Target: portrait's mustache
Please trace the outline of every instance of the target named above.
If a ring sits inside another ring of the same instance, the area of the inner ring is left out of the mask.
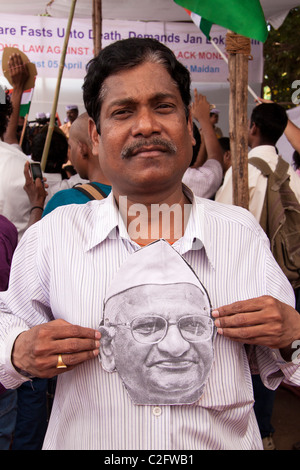
[[[177,146],[172,142],[160,137],[154,137],[150,139],[141,139],[123,148],[121,154],[121,158],[124,159],[131,157],[141,149],[146,148],[156,147],[160,150],[174,155],[177,151]]]

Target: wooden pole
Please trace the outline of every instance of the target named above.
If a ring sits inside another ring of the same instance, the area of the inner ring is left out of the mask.
[[[213,46],[221,56],[228,66],[228,60],[226,56],[214,41],[211,42],[211,43]],[[252,88],[251,89],[250,85],[247,85],[248,90],[249,92],[257,102],[259,102],[259,98]],[[287,104],[291,104],[289,101],[288,103],[284,103]]]
[[[28,114],[26,114],[26,117],[25,115],[23,126],[22,131],[19,142],[19,146],[22,147],[23,142],[25,133],[28,120]]]
[[[93,0],[93,25],[94,47],[94,53],[95,57],[101,50],[102,46],[101,42],[102,30],[102,0]]]
[[[228,59],[230,90],[229,101],[229,132],[232,163],[233,199],[233,204],[249,209],[248,169],[248,115],[247,111],[248,85],[248,66],[250,42],[247,38],[228,32],[226,38],[226,45],[229,56]]]
[[[56,87],[54,99],[51,112],[48,130],[46,138],[45,144],[41,161],[41,167],[42,171],[45,171],[48,155],[55,124],[55,119],[59,94],[64,67],[67,48],[69,39],[70,31],[74,15],[76,3],[77,0],[72,0],[72,4],[70,10],[66,32],[62,52],[58,71],[58,75]]]

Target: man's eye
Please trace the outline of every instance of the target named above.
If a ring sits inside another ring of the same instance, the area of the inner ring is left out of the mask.
[[[174,105],[173,105],[169,103],[161,103],[157,105],[156,109],[163,112],[169,112],[173,110],[174,109]]]
[[[134,330],[139,333],[142,334],[149,334],[153,333],[156,329],[156,325],[155,322],[143,322],[145,323],[140,323],[137,325],[135,325]]]
[[[117,109],[119,110],[115,110],[112,114],[113,117],[121,117],[126,116],[130,114],[131,114],[132,111],[129,109]]]

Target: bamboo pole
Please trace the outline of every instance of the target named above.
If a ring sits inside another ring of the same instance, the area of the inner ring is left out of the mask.
[[[42,171],[45,171],[49,150],[54,129],[55,123],[55,119],[59,94],[64,67],[66,53],[69,39],[70,31],[74,15],[76,3],[77,0],[72,0],[72,4],[70,9],[67,27],[61,57],[58,71],[58,75],[55,93],[54,99],[51,112],[48,130],[46,138],[45,144],[41,161],[41,167]]]
[[[94,53],[95,57],[101,50],[102,46],[101,42],[102,28],[102,0],[93,0],[93,19],[94,49]]]
[[[22,131],[19,142],[19,146],[22,147],[23,142],[25,133],[28,120],[28,114],[26,114],[26,117],[25,115],[23,126]]]
[[[248,209],[249,205],[248,172],[248,117],[247,113],[248,83],[248,67],[249,53],[246,52],[250,47],[250,40],[241,36],[236,35],[233,33],[227,33],[232,41],[237,41],[233,47],[226,47],[229,52],[228,60],[230,88],[229,101],[229,131],[231,154],[232,159],[233,203],[244,208]],[[241,50],[238,49],[239,45],[237,44],[240,38],[242,43]]]

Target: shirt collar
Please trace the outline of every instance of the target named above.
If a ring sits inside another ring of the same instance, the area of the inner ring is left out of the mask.
[[[91,206],[93,225],[93,229],[91,230],[91,234],[86,243],[86,251],[93,249],[97,245],[103,242],[108,238],[112,240],[122,237],[129,239],[129,237],[123,221],[121,217],[115,200],[111,191],[111,193],[99,204],[92,204]]]
[[[207,228],[209,225],[205,222],[207,209],[205,199],[195,196],[191,190],[187,186],[183,185],[183,191],[184,193],[192,203],[192,207],[189,219],[185,231],[184,236],[174,243],[174,247],[182,256],[189,251],[204,249],[211,265],[214,269],[214,253],[209,232]]]
[[[87,251],[93,248],[107,239],[123,239],[136,248],[140,248],[135,242],[131,240],[129,236],[123,220],[120,214],[112,192],[99,204],[92,206],[94,225],[91,235],[86,244]],[[174,243],[173,247],[182,255],[192,250],[198,250],[204,248],[207,255],[212,266],[214,266],[214,259],[213,252],[207,230],[205,230],[205,200],[194,196],[190,189],[183,185],[183,192],[192,203],[192,207],[184,235],[179,240]]]
[[[273,159],[273,158],[278,156],[275,147],[270,145],[261,145],[251,149],[248,154],[248,159],[255,156],[256,157],[262,158],[264,160],[268,162]]]

